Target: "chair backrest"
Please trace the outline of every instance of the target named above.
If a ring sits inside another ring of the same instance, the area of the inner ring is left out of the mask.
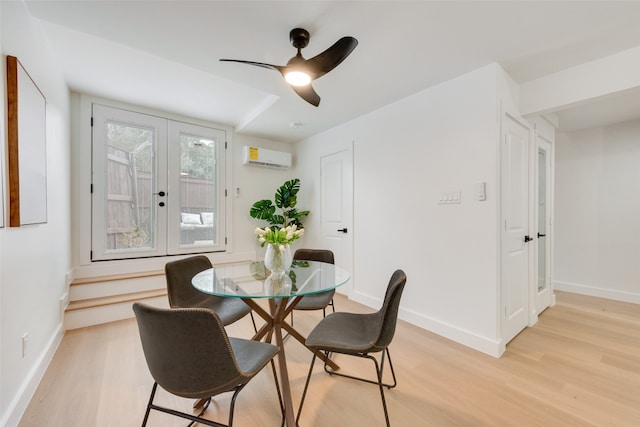
[[[198,273],[212,267],[210,260],[206,256],[200,255],[169,262],[165,266],[165,272],[169,303],[172,308],[189,308],[195,306],[204,299],[212,297],[203,293],[194,288],[191,283],[192,278]]]
[[[383,305],[378,312],[379,320],[379,335],[374,345],[374,349],[380,351],[386,348],[391,342],[395,333],[399,308],[400,299],[406,283],[406,275],[403,270],[398,269],[393,274],[390,280],[386,291]]]
[[[293,259],[296,260],[305,260],[323,262],[327,263],[334,264],[334,256],[333,252],[329,250],[319,249],[297,249],[294,254]]]
[[[238,367],[227,335],[219,318],[212,310],[195,308],[165,309],[154,307],[139,303],[134,303],[133,308],[137,321],[144,354],[151,374],[156,382],[167,391],[176,395],[189,398],[200,398],[209,397],[229,390],[248,381]]]

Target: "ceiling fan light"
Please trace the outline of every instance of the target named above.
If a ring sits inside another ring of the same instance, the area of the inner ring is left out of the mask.
[[[311,77],[307,73],[300,71],[291,71],[286,73],[285,80],[290,84],[296,86],[304,86],[308,85],[311,81]]]

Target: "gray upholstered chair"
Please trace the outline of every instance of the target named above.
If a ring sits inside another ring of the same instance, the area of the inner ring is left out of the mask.
[[[303,296],[293,310],[323,310],[323,317],[326,317],[326,307],[330,305],[332,307],[332,311],[335,312],[335,308],[333,300],[335,289],[329,291]],[[294,261],[300,261],[304,260],[311,261],[316,261],[334,264],[334,255],[332,251],[319,249],[297,249],[293,257]]]
[[[212,267],[210,260],[205,256],[200,255],[169,262],[165,266],[165,271],[169,303],[172,308],[206,308],[214,310],[225,326],[235,322],[248,314],[252,316],[253,329],[257,331],[252,311],[248,305],[238,298],[227,298],[206,294],[194,288],[191,283],[192,278],[198,273]]]
[[[372,360],[375,365],[377,380],[373,381],[368,379],[342,374],[332,370],[325,364],[323,369],[331,375],[337,375],[378,385],[382,401],[387,426],[390,426],[388,413],[384,393],[384,387],[391,388],[395,387],[397,383],[388,347],[393,339],[396,327],[400,300],[406,281],[406,274],[401,270],[395,270],[389,282],[382,307],[378,312],[365,314],[340,312],[331,314],[319,322],[306,339],[306,345],[314,351],[299,409],[297,419],[299,419],[317,355],[321,350],[327,354],[336,353],[365,358]],[[389,363],[393,380],[393,384],[383,383],[383,375],[385,356]],[[381,353],[381,363],[370,353]]]
[[[137,320],[142,346],[148,367],[153,378],[154,382],[142,425],[144,427],[147,423],[151,409],[188,419],[195,422],[218,427],[224,425],[201,417],[209,405],[211,396],[233,391],[230,407],[228,426],[232,426],[236,397],[246,384],[270,362],[279,351],[277,346],[262,342],[228,337],[221,319],[212,310],[199,308],[165,309],[153,307],[135,302],[133,309]],[[153,403],[158,384],[169,393],[185,398],[206,399],[206,403],[198,414],[194,415],[159,406]],[[281,408],[283,407],[276,376],[275,381]]]

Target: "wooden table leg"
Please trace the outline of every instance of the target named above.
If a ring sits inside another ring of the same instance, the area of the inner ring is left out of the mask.
[[[268,299],[270,313],[265,310],[253,299],[248,298],[242,300],[249,305],[266,323],[259,330],[253,339],[260,340],[264,338],[266,342],[271,342],[275,337],[275,344],[279,347],[278,358],[278,362],[280,377],[280,383],[285,411],[285,425],[288,427],[296,427],[295,417],[285,352],[283,336],[283,328],[292,336],[306,347],[305,338],[285,320],[292,309],[300,298],[297,299],[287,306],[289,298]],[[319,357],[335,370],[339,370],[339,366],[326,357],[324,353],[317,353]]]
[[[272,300],[269,301],[274,320],[273,327],[276,343],[280,349],[278,356],[278,363],[280,372],[282,393],[285,409],[285,425],[288,427],[296,427],[294,409],[291,394],[290,383],[289,379],[285,353],[284,344],[281,327],[282,323],[282,317],[286,303],[286,299],[280,299],[277,304]]]

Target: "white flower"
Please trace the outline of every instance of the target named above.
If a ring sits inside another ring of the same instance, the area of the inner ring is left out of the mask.
[[[284,246],[289,245],[303,235],[303,229],[298,229],[296,225],[291,225],[279,228],[274,226],[270,227],[264,227],[264,230],[258,227],[253,231],[262,247],[266,244],[270,244],[280,249],[280,251],[284,251]]]

